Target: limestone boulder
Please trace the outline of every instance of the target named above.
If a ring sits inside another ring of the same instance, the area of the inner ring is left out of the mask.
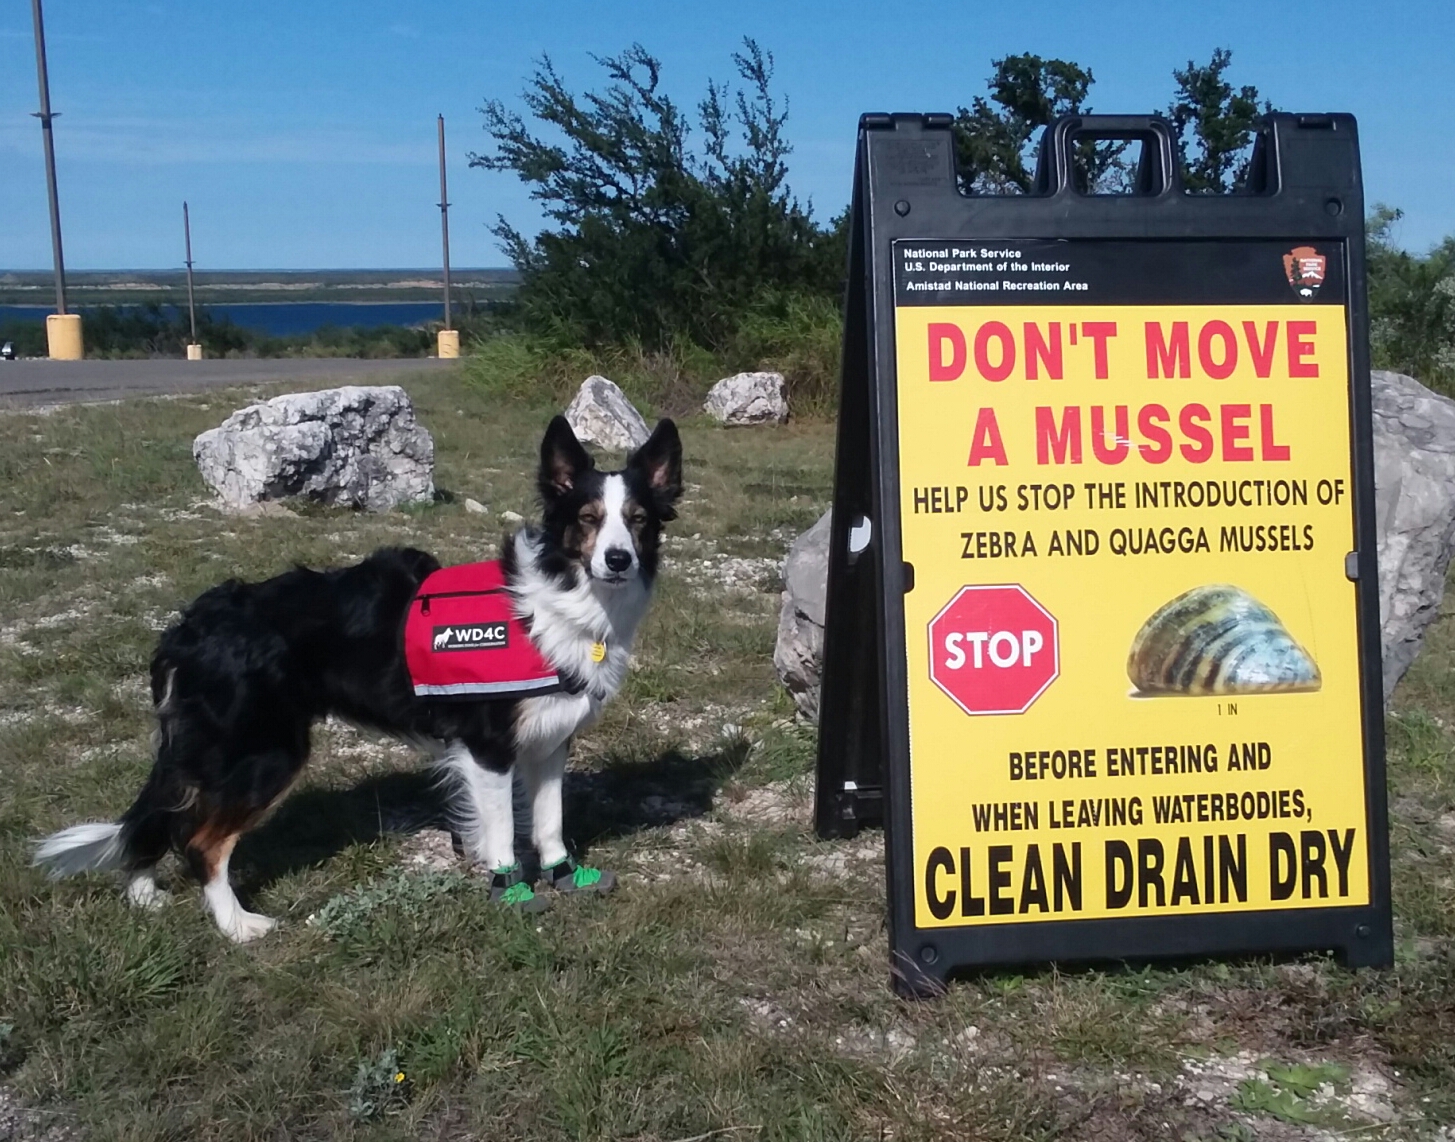
[[[1392,372],[1374,371],[1372,377],[1377,532],[1384,692],[1386,700],[1418,655],[1427,627],[1438,616],[1455,542],[1455,402],[1432,392],[1413,378]]]
[[[230,509],[247,510],[265,502],[300,497],[331,504],[382,512],[403,504],[433,499],[433,437],[417,422],[410,397],[399,386],[347,386],[313,392],[289,394],[237,410],[217,427],[196,437],[192,450],[203,479]]]
[[[593,374],[585,380],[565,413],[566,418],[580,442],[616,451],[629,452],[644,444],[651,433],[646,422],[618,385],[603,376]]]
[[[711,388],[703,409],[722,424],[731,426],[782,423],[788,419],[788,408],[783,375],[775,372],[744,372],[720,380]]]
[[[822,667],[831,520],[831,512],[825,512],[815,524],[794,541],[783,567],[784,589],[773,662],[779,678],[791,696],[800,715],[808,720],[817,721]]]

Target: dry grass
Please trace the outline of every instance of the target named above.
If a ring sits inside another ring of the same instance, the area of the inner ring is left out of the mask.
[[[505,509],[530,514],[528,466],[548,410],[433,377],[406,381],[438,443],[440,503],[382,518],[308,508],[291,517],[225,518],[209,508],[189,456],[191,437],[243,401],[241,392],[0,418],[0,1136],[130,1138],[752,1139],[1418,1139],[1455,1117],[1455,972],[1451,958],[1455,789],[1455,623],[1442,619],[1390,717],[1399,964],[1389,973],[1349,973],[1322,959],[979,977],[934,1003],[906,1004],[888,990],[881,838],[816,843],[807,830],[812,742],[775,686],[770,659],[778,596],[771,569],[828,501],[833,428],[824,422],[734,433],[688,423],[689,490],[630,688],[578,749],[567,811],[577,849],[621,872],[622,888],[608,901],[568,901],[530,922],[489,907],[480,882],[452,867],[426,783],[405,750],[330,724],[319,730],[309,779],[234,862],[242,893],[285,925],[261,944],[241,950],[222,943],[174,869],[175,902],[154,915],[130,912],[107,877],[51,885],[24,865],[27,839],[68,822],[116,815],[148,767],[144,667],[157,630],[184,601],[224,575],[263,576],[293,561],[337,563],[385,542],[416,542],[453,561],[489,555]],[[1296,1077],[1328,1077],[1324,1092],[1300,1093]],[[465,496],[487,503],[491,516],[467,514]]]

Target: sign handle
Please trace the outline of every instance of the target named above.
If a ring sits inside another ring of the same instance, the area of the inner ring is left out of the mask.
[[[1083,140],[1140,141],[1143,145],[1133,183],[1135,197],[1182,195],[1183,189],[1172,124],[1160,116],[1079,115],[1061,117],[1043,133],[1038,158],[1036,177],[1037,193],[1045,195],[1077,193],[1074,165],[1077,144]]]

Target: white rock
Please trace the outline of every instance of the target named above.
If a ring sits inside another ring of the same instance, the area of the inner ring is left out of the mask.
[[[784,377],[777,372],[745,372],[720,380],[711,388],[703,409],[718,421],[728,426],[786,422],[789,411],[784,389]]]
[[[898,1028],[890,1028],[885,1035],[885,1044],[892,1058],[897,1061],[905,1057],[915,1048],[917,1041],[915,1036],[911,1033]]]
[[[347,387],[281,396],[234,412],[220,426],[197,436],[192,449],[202,477],[226,505],[239,510],[261,502],[299,496],[327,503],[382,511],[407,503],[433,499],[433,442],[429,432],[417,423],[409,396],[399,386]]]
[[[816,523],[793,543],[784,565],[784,592],[773,662],[780,680],[790,693],[801,716],[817,722],[821,679],[831,519],[831,512],[825,512]]]
[[[467,512],[474,514],[488,514],[488,508],[478,501],[467,497],[464,501],[464,506]]]
[[[1434,393],[1409,376],[1377,370],[1372,375],[1377,531],[1384,694],[1387,699],[1419,652],[1427,626],[1438,616],[1455,542],[1455,402]]]
[[[244,518],[297,518],[297,513],[291,510],[279,501],[250,501],[239,504],[219,499],[214,506],[222,514]]]
[[[516,523],[523,522],[523,516],[515,511],[510,510],[506,510],[500,513],[503,521],[510,523]]]
[[[650,434],[646,421],[616,384],[603,376],[593,375],[586,379],[565,413],[566,419],[579,440],[587,444],[622,452],[634,450],[646,442]]]

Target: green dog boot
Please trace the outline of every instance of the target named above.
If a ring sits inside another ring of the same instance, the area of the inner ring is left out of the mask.
[[[604,895],[612,891],[615,883],[614,872],[579,865],[568,855],[563,861],[542,870],[543,876],[554,890],[568,894],[591,892]]]
[[[540,913],[551,907],[547,899],[535,893],[530,885],[525,882],[523,871],[520,864],[515,864],[493,870],[490,891],[490,901],[501,903],[524,913]]]

